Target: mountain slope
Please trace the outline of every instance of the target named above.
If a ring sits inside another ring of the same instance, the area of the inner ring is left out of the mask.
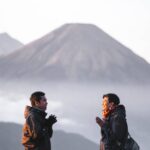
[[[135,54],[130,50],[121,44],[94,25],[88,24],[66,24],[43,37],[25,46],[21,49],[1,59],[0,60],[0,74],[1,78],[11,78],[32,79],[57,80],[86,81],[97,81],[130,82],[136,82],[145,83],[149,81],[150,71],[150,65],[143,59]]]
[[[85,138],[82,136],[76,134],[68,133],[61,131],[54,131],[52,139],[52,149],[55,150],[61,149],[62,150],[75,150],[79,149],[84,150],[92,150],[90,149],[96,150],[98,149],[98,145]],[[17,124],[11,123],[4,123],[0,122],[0,150],[10,150],[8,149],[16,150],[20,150],[24,149],[22,145],[21,144],[21,138],[22,130],[22,126]]]
[[[11,37],[6,33],[1,33],[0,36],[0,55],[5,55],[10,53],[17,49],[22,47],[24,45],[18,41],[15,39],[14,39]]]

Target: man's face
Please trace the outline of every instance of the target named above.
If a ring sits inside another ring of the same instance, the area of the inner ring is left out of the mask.
[[[47,100],[45,96],[41,96],[41,100],[39,102],[38,101],[36,106],[44,111],[47,109],[47,104],[48,106]]]

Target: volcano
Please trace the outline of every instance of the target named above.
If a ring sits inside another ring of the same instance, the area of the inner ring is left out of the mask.
[[[79,82],[83,81],[88,82],[114,82],[121,83],[125,82],[130,83],[150,83],[149,76],[150,78],[150,64],[142,58],[131,51],[130,49],[123,45],[96,26],[91,24],[66,24],[44,36],[26,45],[12,53],[0,59],[0,79],[11,79],[32,80],[36,79],[40,80],[59,81],[72,81]]]

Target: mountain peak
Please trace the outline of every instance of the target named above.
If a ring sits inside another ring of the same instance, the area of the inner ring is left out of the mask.
[[[96,25],[88,23],[67,23],[63,25],[59,28],[74,28],[79,29],[92,28],[98,28],[99,29]]]
[[[8,33],[4,32],[5,33],[0,33],[0,53],[1,55],[5,55],[10,53],[16,49],[17,49],[23,46],[23,44],[10,36]]]
[[[4,32],[2,33],[0,33],[0,38],[5,37],[9,37],[10,39],[10,35],[8,33]]]
[[[5,68],[0,70],[0,74],[2,72],[4,76],[10,76],[11,78],[16,76],[16,70],[18,78],[39,78],[55,80],[70,80],[103,81],[114,81],[118,82],[135,81],[146,82],[150,75],[150,67],[148,63],[140,57],[135,54],[129,49],[111,37],[103,31],[96,26],[91,24],[84,24],[77,23],[73,24],[66,24],[48,34],[37,40],[25,46],[21,49],[4,58],[2,61],[3,66],[0,66],[0,68]],[[9,70],[5,70],[7,67],[7,65],[12,68]]]

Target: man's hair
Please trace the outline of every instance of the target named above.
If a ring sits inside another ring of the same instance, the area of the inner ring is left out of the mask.
[[[32,107],[33,106],[35,106],[35,102],[38,102],[42,99],[40,98],[45,95],[45,93],[40,91],[35,91],[37,92],[32,93],[30,99]]]
[[[108,99],[109,103],[114,102],[115,105],[118,105],[120,103],[120,99],[119,98],[116,94],[112,93],[108,93],[108,94],[103,95],[103,99],[104,97],[108,97]]]

